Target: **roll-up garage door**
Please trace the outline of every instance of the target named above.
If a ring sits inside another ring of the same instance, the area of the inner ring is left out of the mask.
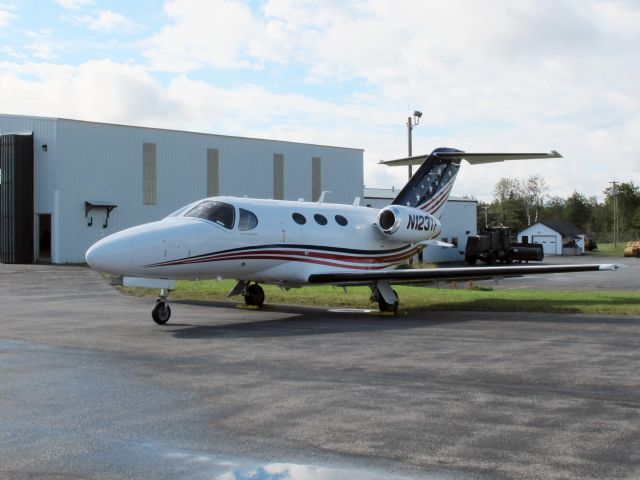
[[[532,243],[538,243],[542,244],[544,253],[547,254],[557,254],[557,237],[552,235],[532,235]]]

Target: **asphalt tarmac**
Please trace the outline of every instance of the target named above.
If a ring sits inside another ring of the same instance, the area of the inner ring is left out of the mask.
[[[238,309],[231,303],[172,303],[173,317],[167,326],[159,327],[149,318],[153,300],[124,297],[88,268],[0,264],[0,478],[91,478],[338,479],[420,478],[435,479],[502,478],[601,479],[640,478],[640,317],[583,315],[429,312],[391,317],[354,312],[337,313],[315,308],[269,306],[263,312]]]
[[[640,290],[640,258],[579,256],[571,257],[547,255],[542,263],[546,265],[573,264],[617,264],[625,267],[614,272],[585,272],[575,275],[555,274],[526,276],[502,281],[497,284],[492,279],[482,283],[495,289],[524,289],[529,288],[549,290],[588,290],[611,291]],[[540,262],[530,262],[529,265],[540,265]]]

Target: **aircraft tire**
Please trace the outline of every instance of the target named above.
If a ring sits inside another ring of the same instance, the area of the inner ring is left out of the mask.
[[[265,296],[263,288],[257,284],[252,284],[247,287],[247,291],[244,297],[246,305],[255,306],[261,308],[264,304]]]
[[[167,303],[162,301],[158,301],[152,310],[152,317],[155,323],[160,324],[158,325],[163,325],[167,323],[171,316],[171,308]]]
[[[379,310],[382,312],[391,312],[395,314],[397,312],[399,305],[399,300],[397,300],[393,303],[391,304],[387,303],[380,295],[379,301],[378,299]],[[396,298],[398,298],[397,292],[394,290],[392,291],[396,294]]]

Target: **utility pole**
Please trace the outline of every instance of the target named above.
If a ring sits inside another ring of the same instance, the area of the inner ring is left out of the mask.
[[[618,222],[617,199],[617,185],[620,183],[617,181],[610,181],[609,183],[613,185],[614,208],[614,250],[618,249],[617,248],[618,238]]]
[[[488,212],[489,206],[486,206],[486,205],[482,207],[484,211],[485,221],[485,229],[488,229]]]
[[[422,112],[416,110],[413,114],[413,117],[409,116],[406,124],[408,132],[408,157],[412,157],[412,132],[413,128],[419,124],[419,121],[422,115]],[[412,176],[412,165],[408,165],[408,179],[410,180]]]

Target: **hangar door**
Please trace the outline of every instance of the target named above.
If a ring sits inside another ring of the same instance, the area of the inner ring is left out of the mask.
[[[33,134],[5,134],[0,136],[0,263],[33,263],[34,186],[34,169]]]
[[[557,237],[552,235],[532,235],[532,243],[538,243],[542,244],[545,255],[548,254],[557,254]]]

